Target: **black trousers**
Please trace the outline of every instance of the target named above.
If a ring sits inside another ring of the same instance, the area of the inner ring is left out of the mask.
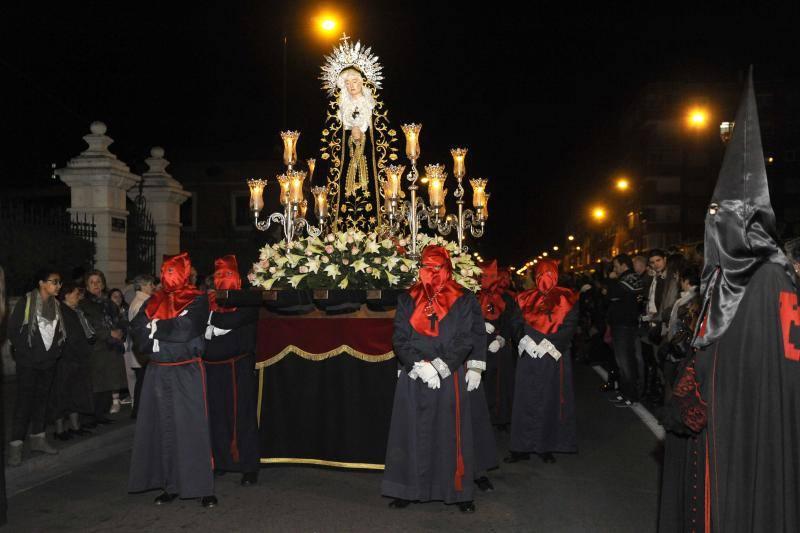
[[[45,431],[45,420],[46,412],[55,374],[55,364],[45,369],[38,369],[24,365],[17,365],[16,369],[17,375],[17,394],[10,441],[24,440],[30,423],[30,434],[37,434]]]
[[[638,359],[636,351],[636,339],[638,328],[625,326],[612,326],[611,330],[614,353],[615,358],[619,371],[620,392],[627,399],[631,401],[638,401]]]
[[[111,407],[113,398],[112,395],[112,391],[94,392],[95,419],[101,420],[107,418]]]
[[[136,380],[133,393],[133,403],[132,416],[136,417],[138,410],[141,394],[142,388],[146,373],[147,365],[140,368],[132,368],[135,374]]]

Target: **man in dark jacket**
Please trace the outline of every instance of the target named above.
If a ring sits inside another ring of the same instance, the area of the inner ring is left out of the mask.
[[[609,300],[608,319],[611,332],[615,359],[619,368],[620,394],[617,398],[620,406],[629,406],[638,399],[637,375],[638,367],[637,344],[636,340],[638,321],[641,311],[641,304],[642,290],[641,279],[634,270],[631,258],[626,254],[620,254],[612,259],[613,277],[609,281],[607,287],[607,295]]]

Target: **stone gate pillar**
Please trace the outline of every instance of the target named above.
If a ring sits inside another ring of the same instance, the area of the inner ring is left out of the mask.
[[[165,152],[162,147],[152,147],[151,152],[151,157],[145,160],[150,170],[142,174],[142,193],[155,226],[156,236],[156,276],[160,272],[163,256],[176,254],[180,252],[180,205],[192,195],[183,189],[182,185],[165,170],[170,162],[164,158]],[[135,188],[127,193],[133,200],[139,192]]]
[[[124,287],[127,268],[126,230],[127,226],[126,192],[137,184],[141,178],[130,171],[129,167],[107,149],[114,141],[106,135],[107,127],[103,122],[93,122],[90,126],[91,133],[83,137],[89,147],[83,152],[70,160],[65,168],[57,170],[57,174],[64,183],[70,187],[71,197],[71,206],[68,211],[74,216],[84,214],[94,218],[97,233],[95,263],[97,268],[104,272],[109,287]]]

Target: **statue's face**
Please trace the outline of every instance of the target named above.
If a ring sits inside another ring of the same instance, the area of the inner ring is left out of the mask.
[[[363,94],[363,81],[360,75],[356,73],[349,73],[346,76],[344,81],[345,87],[349,94],[354,97],[359,96]]]

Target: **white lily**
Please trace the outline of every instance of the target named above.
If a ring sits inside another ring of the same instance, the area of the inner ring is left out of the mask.
[[[293,288],[297,288],[299,284],[302,280],[304,278],[308,275],[306,274],[299,274],[294,276],[293,276],[289,279],[289,283]]]
[[[341,275],[341,272],[338,264],[331,264],[324,268],[324,272],[330,277],[334,279]]]
[[[368,266],[367,262],[362,258],[358,259],[352,263],[352,267],[355,272],[360,272],[365,270]]]

